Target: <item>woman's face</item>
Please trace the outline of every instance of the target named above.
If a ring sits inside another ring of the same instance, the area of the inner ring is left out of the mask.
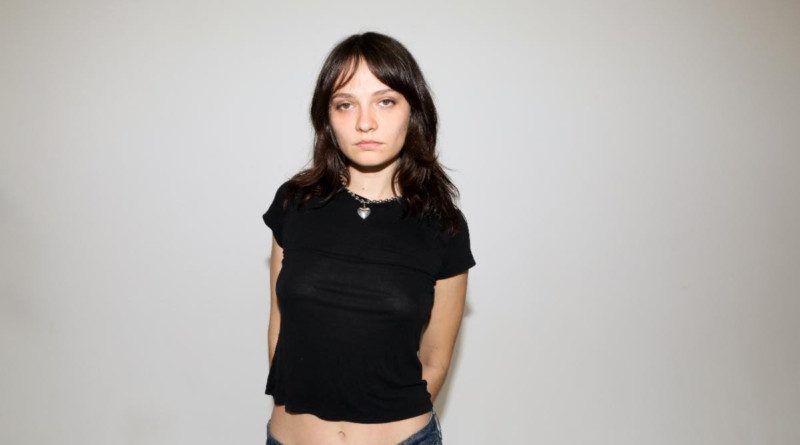
[[[357,166],[373,170],[384,168],[396,160],[404,144],[410,117],[410,106],[403,96],[378,80],[369,70],[366,62],[362,60],[352,78],[332,95],[329,110],[329,118],[337,140],[339,148],[350,161]]]

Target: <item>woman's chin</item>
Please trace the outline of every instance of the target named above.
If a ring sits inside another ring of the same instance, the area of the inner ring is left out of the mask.
[[[376,170],[380,170],[387,167],[398,159],[398,157],[387,157],[384,153],[370,152],[365,151],[365,152],[349,158],[353,166],[363,169]]]

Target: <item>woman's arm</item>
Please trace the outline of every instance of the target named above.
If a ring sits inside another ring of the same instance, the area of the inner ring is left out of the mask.
[[[428,391],[431,395],[432,401],[437,397],[449,370],[453,351],[462,320],[465,305],[468,271],[436,281],[434,292],[434,302],[429,323],[421,338],[419,358],[423,368],[423,377],[428,383]]]
[[[271,366],[278,338],[278,334],[280,330],[280,314],[277,301],[276,288],[277,278],[282,266],[283,250],[278,244],[273,235],[270,262],[270,311],[268,327],[268,355],[269,365]]]

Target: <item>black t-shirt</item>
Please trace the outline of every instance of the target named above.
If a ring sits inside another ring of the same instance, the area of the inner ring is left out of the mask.
[[[320,207],[318,197],[303,208],[290,204],[285,211],[281,206],[288,182],[283,182],[262,219],[271,229],[284,254],[276,286],[281,322],[277,344],[269,371],[265,393],[273,396],[275,405],[285,405],[288,411],[314,414],[324,420],[381,423],[409,418],[429,411],[433,405],[418,356],[422,329],[430,317],[436,280],[463,272],[476,264],[471,252],[467,223],[460,209],[461,231],[455,236],[448,236],[441,228],[409,216],[401,218],[401,204],[397,200],[369,205],[371,212],[365,220],[357,214],[360,203],[343,188],[328,202]]]

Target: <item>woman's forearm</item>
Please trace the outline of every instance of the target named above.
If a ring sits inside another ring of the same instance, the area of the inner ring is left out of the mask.
[[[422,378],[427,381],[427,389],[431,396],[431,401],[435,401],[447,375],[447,371],[439,367],[423,365]]]

